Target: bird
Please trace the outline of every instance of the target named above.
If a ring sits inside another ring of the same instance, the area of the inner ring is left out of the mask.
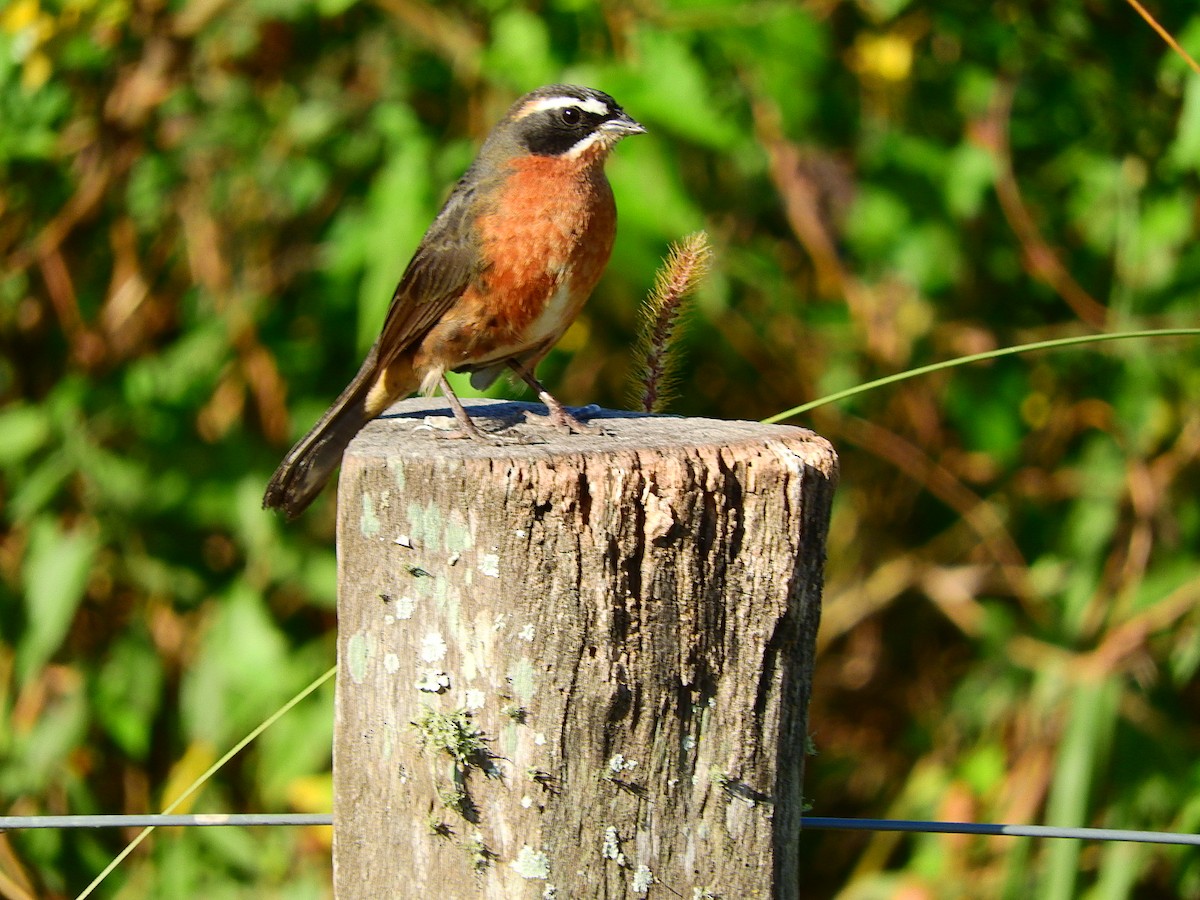
[[[449,372],[469,372],[473,388],[487,388],[504,370],[512,370],[533,389],[547,408],[550,423],[577,433],[588,431],[535,377],[536,367],[580,313],[609,261],[616,231],[616,206],[603,164],[621,139],[647,131],[606,92],[576,85],[554,83],[521,96],[493,128],[418,245],[395,290],[378,337],[355,376],[310,431],[291,448],[270,479],[263,498],[263,509],[281,509],[289,521],[303,512],[322,491],[354,435],[396,401],[414,393],[441,390],[460,429],[468,438],[488,439],[465,410],[444,375]]]

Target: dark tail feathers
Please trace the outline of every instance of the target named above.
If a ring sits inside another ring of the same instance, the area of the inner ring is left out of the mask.
[[[293,446],[276,470],[269,482],[263,500],[263,508],[283,509],[289,521],[305,510],[321,491],[340,462],[345,448],[366,423],[374,417],[366,411],[366,398],[371,382],[365,365],[362,371],[304,437]]]

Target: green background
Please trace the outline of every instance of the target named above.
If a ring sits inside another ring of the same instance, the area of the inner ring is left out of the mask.
[[[754,419],[903,368],[990,348],[1093,331],[1197,324],[1200,81],[1125,2],[642,0],[615,3],[392,0],[7,0],[0,13],[0,797],[4,814],[141,813],[159,809],[219,754],[334,661],[333,492],[290,527],[258,507],[269,472],[358,367],[411,251],[485,132],[520,92],[568,79],[610,91],[651,133],[621,144],[608,167],[622,218],[613,261],[591,304],[539,373],[564,402],[622,406],[629,394],[639,306],[670,243],[699,228],[709,231],[716,256],[683,338],[674,413]],[[806,791],[815,815],[860,815],[1200,830],[1200,352],[1194,340],[1164,339],[1015,357],[920,378],[820,409],[799,420],[832,440],[843,475],[832,524]],[[809,832],[803,837],[805,897],[1200,897],[1200,859],[1193,849],[1012,839]],[[104,897],[327,897],[327,829],[182,829],[158,834],[99,889]],[[326,685],[229,766],[190,809],[328,811],[332,692]],[[130,835],[50,831],[0,835],[0,895],[74,897]],[[1162,24],[1200,53],[1200,15],[1162,3]]]

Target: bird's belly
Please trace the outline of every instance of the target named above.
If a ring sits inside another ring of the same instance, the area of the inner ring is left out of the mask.
[[[578,315],[588,292],[572,291],[569,279],[564,278],[557,285],[540,309],[517,334],[512,334],[508,345],[496,348],[496,354],[506,358],[533,347],[550,346],[558,340]]]

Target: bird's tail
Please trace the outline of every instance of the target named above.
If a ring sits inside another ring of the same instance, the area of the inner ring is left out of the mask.
[[[277,468],[267,486],[262,507],[282,509],[290,521],[306,509],[320,492],[340,462],[345,448],[364,425],[381,412],[383,408],[369,408],[368,401],[376,381],[376,369],[373,352],[353,380],[307,434],[295,444]]]

